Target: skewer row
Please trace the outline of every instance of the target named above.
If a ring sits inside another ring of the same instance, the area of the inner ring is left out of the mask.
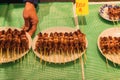
[[[110,19],[113,20],[119,20],[120,18],[120,7],[118,6],[114,6],[116,7],[108,7],[108,14]]]
[[[100,47],[103,53],[106,54],[118,54],[120,51],[120,37],[115,37],[110,36],[106,37],[100,37],[100,41],[99,44],[100,42]]]
[[[63,32],[65,33],[61,32],[60,33],[56,32],[52,33],[52,32],[49,34],[45,33],[41,33],[41,31],[38,35],[38,38],[35,44],[35,51],[36,51],[40,54],[49,56],[50,55],[55,53],[58,54],[65,55],[69,55],[71,54],[83,52],[86,48],[86,41],[85,34],[84,34],[79,30],[72,32],[67,33],[69,32]]]
[[[16,29],[13,30],[10,28],[6,30],[1,30],[0,33],[0,59],[1,61],[6,60],[4,61],[11,59],[15,59],[15,58],[29,49],[29,41],[26,35],[25,31],[22,30],[20,31]]]

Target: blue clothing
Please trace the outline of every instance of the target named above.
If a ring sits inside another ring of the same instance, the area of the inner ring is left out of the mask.
[[[28,2],[26,1],[33,3],[35,5],[37,5],[38,1],[39,0],[24,0],[24,2]]]
[[[30,2],[34,4],[36,6],[38,2],[38,0],[22,0],[25,2]]]
[[[36,5],[37,5],[38,1],[39,0],[0,0],[0,3],[21,3],[29,1],[30,2]]]
[[[30,2],[34,4],[36,8],[38,1],[39,0],[0,0],[0,3],[21,3]]]

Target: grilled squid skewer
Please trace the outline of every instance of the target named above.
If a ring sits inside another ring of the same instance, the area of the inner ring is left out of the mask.
[[[64,38],[64,33],[60,32],[62,33],[59,33],[60,35],[59,39],[60,38],[59,42],[60,40],[59,44],[60,42],[59,46],[60,48],[60,52],[62,56],[62,60],[65,64],[65,56],[63,48],[64,50],[64,42],[63,44]]]
[[[5,46],[5,38],[6,40],[5,31],[3,30],[1,31],[0,32],[0,51],[1,49],[0,53],[1,57],[1,62],[5,61],[4,60],[4,56],[5,56],[3,53],[3,49],[5,48],[4,44]]]
[[[51,33],[49,35],[46,33],[43,34],[41,33],[38,34],[38,39],[35,44],[35,51],[39,52],[38,53],[42,52],[43,56],[44,57],[45,57],[44,55],[47,55],[47,58],[48,56],[52,55],[54,56],[53,59],[54,62],[57,62],[57,58],[56,60],[57,56],[59,59],[59,60],[63,60],[62,61],[63,62],[69,61],[71,57],[71,60],[75,59],[77,59],[75,58],[80,56],[77,53],[79,53],[83,52],[86,48],[86,41],[85,36],[80,30],[76,30],[78,31],[67,33],[68,32],[62,33],[64,32],[57,33],[59,32]],[[49,58],[46,59],[52,61],[51,60],[50,58],[48,59]],[[63,56],[61,58],[58,56]],[[77,54],[77,56],[75,55]],[[61,61],[59,61],[60,63]]]
[[[115,37],[109,36],[107,37],[100,37],[100,41],[99,44],[100,42],[100,47],[104,55],[110,56],[108,57],[113,61],[114,61],[115,58],[117,62],[119,62],[120,59],[119,56],[116,55],[120,55],[119,52],[120,54],[120,37]],[[113,63],[114,65],[115,67],[115,64]],[[115,56],[116,56],[117,57],[115,57]]]
[[[54,50],[53,47],[54,42],[53,37],[53,33],[50,33],[49,39],[48,42],[48,49],[49,47],[48,52],[48,56],[52,55]],[[51,60],[51,57],[49,57],[49,60]]]
[[[25,51],[29,49],[29,41],[26,35],[26,32],[22,30],[20,31],[16,29],[12,30],[14,29],[9,28],[5,30],[1,30],[0,33],[0,59],[1,63],[4,62],[9,62],[7,61],[11,60],[9,61],[17,59],[17,57],[19,57],[21,55],[23,55],[19,53],[24,53]]]
[[[56,55],[58,55],[58,33],[56,32],[55,31],[53,40],[54,42],[54,51],[53,55],[54,53],[54,57],[55,63],[57,59]]]
[[[7,55],[6,53],[7,59],[6,60],[8,61],[10,57],[10,52],[9,54],[11,45],[12,39],[12,30],[10,29],[8,29],[6,33],[5,48],[6,50]]]
[[[29,41],[24,30],[23,29],[20,33],[20,39],[21,43],[20,41],[21,46],[20,44],[21,48],[20,49],[21,51],[20,55],[23,55],[21,53],[23,53],[27,50],[29,49]],[[22,62],[22,57],[21,59],[21,64]],[[25,59],[25,56],[24,57]]]

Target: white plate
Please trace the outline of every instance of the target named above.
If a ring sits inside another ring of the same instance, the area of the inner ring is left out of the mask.
[[[110,8],[115,7],[120,7],[118,5],[112,4],[104,4],[104,5],[100,7],[99,13],[101,17],[109,21],[119,21],[120,19],[118,20],[113,20],[109,18],[108,12],[108,8],[112,7]]]
[[[34,52],[37,56],[38,57],[45,61],[53,63],[64,63],[76,60],[78,58],[83,55],[84,52],[83,52],[79,54],[75,53],[77,54],[72,54],[69,56],[60,55],[60,54],[49,55],[49,57],[44,55],[45,56],[43,56],[37,52],[35,50],[35,44],[38,38],[38,36],[36,36],[33,40],[32,48]],[[45,33],[49,33],[54,32],[52,33],[57,32],[74,32],[75,30],[75,29],[67,27],[52,27],[54,28],[49,28],[43,31],[42,32],[42,33],[47,32]],[[87,38],[86,41],[86,48],[87,46],[88,42],[87,44]],[[84,49],[84,51],[85,51],[85,50]]]
[[[107,53],[104,54],[101,49],[100,46],[99,41],[100,43],[100,37],[106,37],[110,36],[115,37],[120,37],[120,28],[116,28],[118,27],[114,28],[110,28],[105,30],[99,35],[97,43],[98,45],[98,47],[103,56],[107,58],[109,60],[115,63],[120,64],[120,54],[105,54]]]
[[[17,57],[12,58],[8,58],[2,57],[0,59],[0,63],[6,63],[11,62],[17,60],[21,58],[26,54],[27,54],[29,50],[30,49],[32,44],[31,45],[32,41],[31,37],[26,31],[26,35],[29,41],[29,49],[28,50],[21,54],[16,56]],[[21,29],[20,28],[10,27],[0,27],[0,31],[5,30],[6,32],[9,28],[13,30],[16,29],[20,31]]]

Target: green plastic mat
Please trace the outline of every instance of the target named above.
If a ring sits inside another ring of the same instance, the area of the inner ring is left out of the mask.
[[[32,48],[27,55],[22,59],[21,59],[18,61],[0,65],[0,80],[82,80],[81,75],[81,66],[79,60],[76,61],[76,64],[73,63],[75,62],[71,62],[64,64],[57,64],[47,63],[44,66],[45,62],[41,63],[39,62],[39,58],[36,58],[32,50]],[[86,34],[88,42],[87,56],[87,60],[85,66],[84,64],[85,76],[85,80],[120,80],[120,68],[117,64],[116,67],[111,63],[113,62],[109,62],[109,66],[107,68],[105,58],[102,56],[97,47],[97,39],[100,33],[104,30],[108,28],[110,28],[114,26],[112,22],[107,21],[101,18],[98,13],[99,8],[101,5],[99,4],[95,5],[91,4],[93,5],[89,5],[89,10],[90,14],[85,17],[86,24],[85,25],[81,25],[80,23],[80,29]],[[62,3],[40,3],[37,12],[39,19],[38,27],[37,30],[34,35],[33,38],[41,31],[46,29],[47,28],[52,27],[56,27],[63,26],[75,28],[73,16],[73,6],[71,2],[66,2]],[[24,4],[12,4],[8,5],[6,4],[2,4],[4,5],[0,5],[0,26],[8,26],[19,27],[19,28],[23,26],[24,22],[22,15],[22,12],[24,8]]]

